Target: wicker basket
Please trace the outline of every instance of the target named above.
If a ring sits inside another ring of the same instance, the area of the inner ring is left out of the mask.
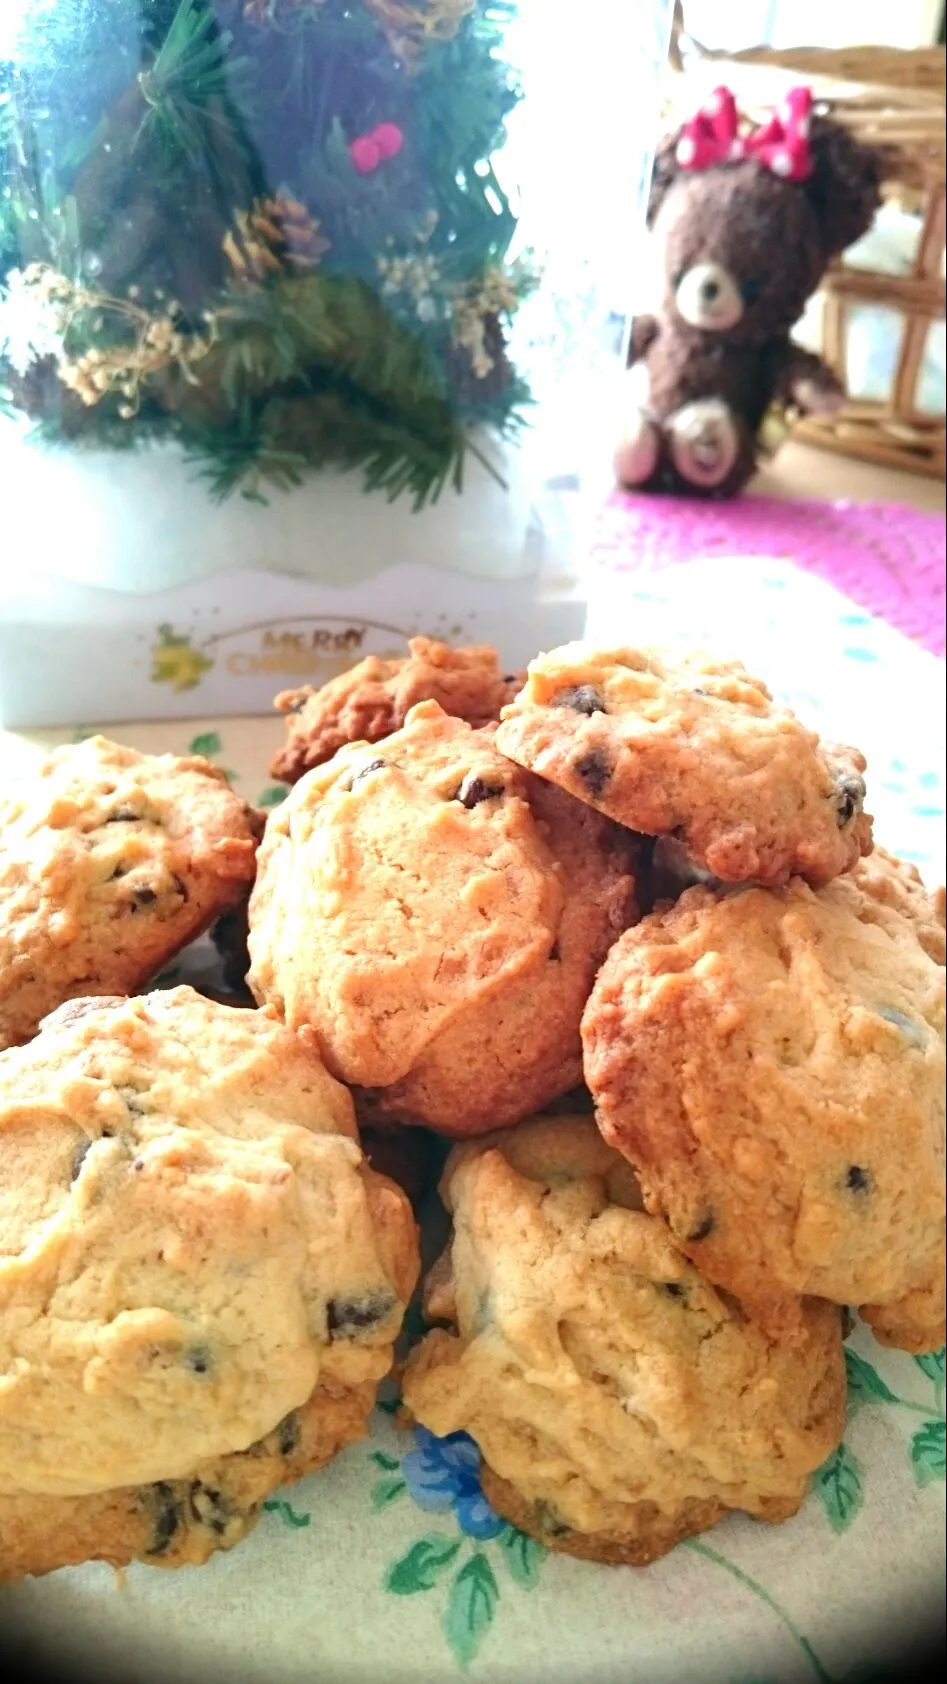
[[[857,305],[882,305],[896,312],[901,321],[897,360],[887,397],[872,401],[852,398],[832,417],[806,417],[795,424],[794,435],[828,448],[880,464],[945,478],[944,392],[940,390],[938,413],[919,407],[918,380],[931,328],[945,316],[945,48],[904,51],[870,46],[837,51],[810,49],[779,52],[761,48],[734,55],[712,54],[681,34],[672,49],[668,115],[674,121],[691,110],[708,88],[726,81],[749,116],[759,115],[802,77],[811,84],[817,105],[883,153],[885,196],[922,218],[910,274],[896,275],[835,262],[822,285],[821,351],[843,382],[847,381],[850,313]]]

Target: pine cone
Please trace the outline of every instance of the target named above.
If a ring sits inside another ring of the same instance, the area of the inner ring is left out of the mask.
[[[331,243],[320,233],[320,225],[300,202],[283,193],[273,197],[255,200],[249,210],[235,212],[234,225],[224,236],[222,249],[236,277],[241,280],[261,282],[272,275],[315,268]]]

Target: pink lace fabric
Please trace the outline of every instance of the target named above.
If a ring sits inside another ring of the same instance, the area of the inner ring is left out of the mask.
[[[652,572],[680,562],[721,555],[787,560],[821,577],[860,606],[943,658],[945,652],[945,525],[942,517],[897,504],[783,500],[750,496],[730,502],[707,503],[657,496],[636,496],[614,493],[598,520],[591,557],[593,565],[620,571]]]

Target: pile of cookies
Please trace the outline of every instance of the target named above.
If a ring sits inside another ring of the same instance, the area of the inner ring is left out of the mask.
[[[439,1183],[452,1235],[422,1288],[428,1331],[399,1364],[405,1414],[437,1434],[466,1430],[481,1449],[484,1491],[500,1513],[551,1547],[600,1561],[646,1563],[735,1509],[775,1522],[792,1514],[845,1425],[844,1336],[855,1307],[882,1342],[920,1354],[944,1343],[944,899],[873,843],[860,754],[818,741],[738,664],[576,644],[537,657],[526,673],[502,674],[494,651],[415,640],[404,660],[369,659],[324,688],[277,697],[289,729],[272,771],[294,786],[264,824],[206,761],[142,756],[98,738],[52,755],[32,788],[0,805],[0,1060],[0,1579],[88,1560],[194,1563],[242,1538],[273,1487],[320,1466],[364,1430],[420,1272],[416,1220],[433,1143],[453,1139]],[[219,995],[143,986],[212,924],[228,982]]]

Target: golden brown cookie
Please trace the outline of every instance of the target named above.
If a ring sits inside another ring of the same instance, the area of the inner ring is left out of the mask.
[[[501,1513],[554,1549],[600,1561],[647,1564],[735,1508],[775,1522],[797,1511],[811,1473],[839,1443],[844,1423],[845,1381],[838,1307],[814,1301],[801,1305],[798,1343],[771,1337],[749,1321],[734,1300],[716,1291],[680,1253],[663,1222],[642,1212],[639,1190],[627,1163],[603,1142],[591,1118],[533,1120],[510,1132],[454,1148],[446,1165],[441,1188],[454,1220],[448,1258],[434,1271],[425,1306],[430,1318],[453,1324],[433,1331],[410,1355],[403,1379],[403,1399],[416,1420],[440,1437],[460,1429],[472,1435],[484,1456],[484,1491]]]
[[[292,1029],[310,1025],[332,1073],[362,1089],[358,1105],[365,1119],[423,1123],[449,1134],[472,1133],[516,1120],[574,1086],[582,1077],[578,1024],[596,969],[615,937],[634,915],[633,842],[620,828],[522,772],[497,752],[491,738],[426,702],[413,709],[404,728],[375,747],[352,745],[300,782],[269,820],[250,906],[250,985],[258,999],[274,1004]]]
[[[913,925],[917,938],[930,957],[942,967],[947,961],[947,939],[945,935],[945,908],[943,887],[929,895],[917,868],[876,846],[868,857],[856,863],[852,873],[853,878],[865,895],[883,907],[891,908]],[[871,915],[866,905],[864,916]]]
[[[317,690],[308,686],[278,694],[274,705],[287,715],[287,740],[271,761],[271,775],[290,784],[329,759],[345,744],[362,741],[375,742],[401,728],[412,706],[433,699],[447,713],[478,726],[497,720],[504,702],[510,701],[525,680],[525,672],[502,674],[496,650],[490,645],[451,647],[428,637],[411,638],[408,656],[396,660],[370,656]]]
[[[863,813],[865,759],[854,749],[825,746],[787,710],[776,707],[767,688],[736,662],[720,664],[698,655],[673,661],[656,651],[627,648],[600,649],[574,642],[531,662],[525,687],[504,709],[496,741],[504,754],[630,828],[649,835],[672,835],[697,866],[726,882],[783,883],[795,872],[818,884],[850,868],[871,847],[871,820]]]
[[[603,1134],[636,1165],[650,1209],[665,1216],[678,1243],[712,1281],[738,1296],[765,1327],[788,1331],[799,1325],[798,1295],[811,1294],[858,1307],[884,1341],[920,1353],[944,1343],[944,973],[920,946],[913,921],[864,892],[854,874],[814,891],[797,878],[782,890],[747,889],[723,895],[702,887],[689,889],[673,908],[651,914],[617,943],[600,972],[583,1020],[586,1077]]]
[[[223,773],[204,759],[145,755],[98,737],[56,751],[42,765],[35,780],[0,804],[0,1048],[29,1040],[42,1018],[70,997],[129,993],[145,984],[177,951],[205,930],[219,913],[238,902],[253,878],[261,818],[231,790]]]
[[[268,1013],[223,1008],[181,987],[131,1000],[75,1000],[54,1013],[31,1044],[0,1054],[0,1564],[5,1573],[45,1570],[76,1558],[69,1528],[84,1548],[100,1520],[107,1529],[87,1553],[114,1560],[155,1552],[142,1531],[140,1487],[196,1482],[220,1489],[207,1472],[225,1459],[220,1478],[251,1504],[283,1475],[280,1465],[248,1472],[232,1462],[311,1400],[304,1461],[313,1466],[363,1429],[378,1381],[386,1374],[418,1268],[416,1228],[403,1192],[367,1167],[360,1150],[350,1096],[322,1068],[308,1037],[294,1037]],[[66,1498],[74,1503],[60,1554],[54,1522]],[[188,1556],[186,1513],[180,1543]]]
[[[98,1559],[118,1568],[138,1559],[150,1565],[172,1567],[203,1564],[217,1551],[228,1550],[244,1539],[259,1519],[262,1502],[272,1491],[322,1467],[350,1442],[364,1436],[377,1385],[373,1380],[348,1385],[327,1381],[320,1383],[309,1399],[254,1445],[201,1464],[187,1478],[159,1481],[84,1495],[59,1496],[0,1493],[0,1583]]]

